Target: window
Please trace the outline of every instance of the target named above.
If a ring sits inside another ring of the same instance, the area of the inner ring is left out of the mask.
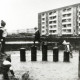
[[[42,30],[42,34],[43,33],[46,31]]]
[[[52,12],[50,12],[49,15],[52,15]]]
[[[64,24],[63,27],[64,29],[66,26],[66,24]]]
[[[71,29],[67,29],[67,32],[71,32]]]
[[[44,16],[44,13],[42,13],[42,16]]]
[[[57,18],[55,17],[57,16],[53,16],[53,19]]]
[[[53,23],[56,23],[56,21],[53,21]]]
[[[80,16],[80,11],[79,14]]]
[[[45,26],[42,26],[42,28],[45,28]]]
[[[49,27],[52,28],[52,26]]]
[[[71,11],[71,8],[68,8],[67,11]]]
[[[48,31],[51,33],[52,33],[52,30]]]
[[[66,15],[69,16],[67,17],[71,16],[71,13],[70,13]]]
[[[79,19],[80,21],[80,16]]]
[[[42,22],[42,24],[45,24],[45,22]]]
[[[53,25],[54,28],[56,28],[56,25]]]
[[[67,9],[63,9],[63,12],[67,11],[65,10]]]
[[[68,27],[71,27],[71,24],[67,24]]]
[[[68,21],[66,22],[71,22],[71,18],[70,18],[66,20]]]
[[[45,18],[42,18],[42,20],[45,20]]]
[[[52,19],[54,17],[49,17],[49,19]]]
[[[63,19],[62,22],[66,22],[66,19]]]
[[[52,24],[52,21],[49,21],[49,24]]]
[[[66,17],[66,14],[63,14],[63,17]]]
[[[62,32],[66,32],[66,29],[63,29]]]
[[[56,11],[52,12],[55,13],[56,13]]]
[[[53,33],[56,33],[56,30],[53,30]]]

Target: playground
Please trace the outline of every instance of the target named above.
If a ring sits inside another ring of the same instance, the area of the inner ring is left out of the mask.
[[[66,42],[67,43],[63,44],[66,48],[65,50],[66,50],[65,52],[61,50],[58,49],[57,44],[59,43],[55,43],[54,49],[52,46],[53,50],[49,50],[47,47],[47,42],[42,42],[42,50],[39,49],[39,51],[35,45],[36,40],[37,41],[39,42],[39,47],[40,45],[40,41],[41,43],[39,30],[35,32],[34,42],[33,47],[31,43],[30,49],[26,49],[25,47],[19,48],[20,46],[18,47],[19,51],[12,51],[9,47],[9,46],[5,45],[5,39],[6,35],[3,33],[5,33],[5,29],[4,32],[1,28],[1,48],[0,52],[1,50],[0,59],[1,57],[0,61],[1,65],[0,63],[0,72],[1,70],[0,80],[2,80],[1,77],[3,73],[3,77],[5,80],[9,80],[9,79],[12,80],[12,78],[8,77],[11,75],[8,75],[8,73],[9,71],[12,75],[12,77],[16,76],[18,80],[79,80],[79,78],[80,74],[78,77],[78,70],[80,71],[80,69],[78,69],[80,67],[79,62],[80,64],[80,58],[79,51],[76,50],[76,49],[72,52],[73,54],[73,58],[69,58],[69,54],[71,54],[69,46],[70,44]],[[22,79],[23,74],[29,72],[28,75],[29,73],[28,77],[25,76],[23,77],[28,79]],[[3,28],[6,24],[2,19],[2,25],[1,25]],[[15,49],[17,49],[16,42],[13,43],[15,43],[14,46],[15,44]],[[9,48],[8,52],[7,50],[6,52],[5,48],[7,49]],[[22,46],[21,42],[19,43],[17,44],[20,44]],[[11,43],[9,42],[8,44],[10,45]],[[11,46],[14,47],[13,44]],[[13,68],[13,69],[11,68],[12,66]],[[29,47],[28,44],[27,46]],[[59,50],[59,52],[57,51]],[[69,47],[66,47],[67,46]],[[9,54],[11,55],[8,55]],[[59,54],[59,57],[58,55]],[[79,64],[79,67],[78,66]]]
[[[26,49],[26,60],[25,62],[21,62],[20,59],[20,51],[9,51],[5,53],[10,54],[11,54],[11,58],[12,62],[11,61],[16,77],[18,77],[20,79],[23,73],[27,72],[28,70],[29,72],[30,78],[33,80],[79,80],[78,77],[78,71],[79,55],[79,51],[75,51],[74,49],[73,53],[73,58],[70,58],[70,62],[64,62],[63,59],[63,55],[64,51],[59,51],[59,60],[58,62],[54,62],[53,59],[53,52],[52,50],[48,50],[48,60],[46,61],[42,61],[42,51],[38,50],[37,53],[37,60],[35,61],[31,61],[31,49],[29,52],[29,50],[27,51]]]

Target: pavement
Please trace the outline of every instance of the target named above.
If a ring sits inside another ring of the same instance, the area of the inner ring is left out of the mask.
[[[21,62],[20,59],[20,51],[9,51],[5,53],[10,54],[11,54],[12,63],[13,69],[15,73],[16,77],[20,78],[21,79],[22,74],[23,74],[28,71],[29,71],[29,75],[31,79],[32,78],[34,80],[80,80],[78,76],[78,70],[79,66],[78,68],[79,62],[79,51],[73,51],[73,58],[70,58],[70,62],[63,62],[63,51],[59,51],[59,61],[57,62],[53,62],[53,52],[52,50],[48,50],[48,61],[42,61],[42,51],[37,51],[37,61],[33,61],[32,63],[31,58],[31,51],[26,51],[26,62]],[[0,79],[1,77],[3,75],[0,75]]]

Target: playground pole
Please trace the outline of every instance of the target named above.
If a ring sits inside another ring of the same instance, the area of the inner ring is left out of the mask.
[[[36,61],[37,59],[37,48],[34,44],[32,47],[31,45],[31,61]]]
[[[25,62],[26,60],[26,55],[25,48],[20,48],[20,61],[21,61]]]

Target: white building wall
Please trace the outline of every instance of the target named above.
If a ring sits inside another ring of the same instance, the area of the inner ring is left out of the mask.
[[[42,13],[41,16],[41,35],[46,35],[46,13]]]
[[[72,5],[60,8],[47,11],[40,13],[41,15],[41,21],[40,19],[41,23],[40,25],[39,23],[39,27],[41,24],[41,35],[47,35],[45,34],[50,35],[59,35],[57,36],[66,35],[74,35],[72,36],[80,34],[80,4],[74,4],[76,5]],[[53,19],[53,17],[55,17],[56,15],[56,18]],[[42,20],[43,17],[45,20]],[[44,13],[44,17],[43,15]]]
[[[78,20],[77,18],[78,23],[78,33],[80,36],[80,5],[78,5],[78,9],[77,7],[78,13],[77,12]]]
[[[50,11],[48,14],[48,23],[49,31],[49,35],[58,35],[58,11],[52,10],[54,11]]]
[[[62,35],[74,34],[73,33],[73,8],[71,7],[66,7],[68,8],[63,8],[62,11]],[[70,10],[69,11],[69,9],[70,9]]]

